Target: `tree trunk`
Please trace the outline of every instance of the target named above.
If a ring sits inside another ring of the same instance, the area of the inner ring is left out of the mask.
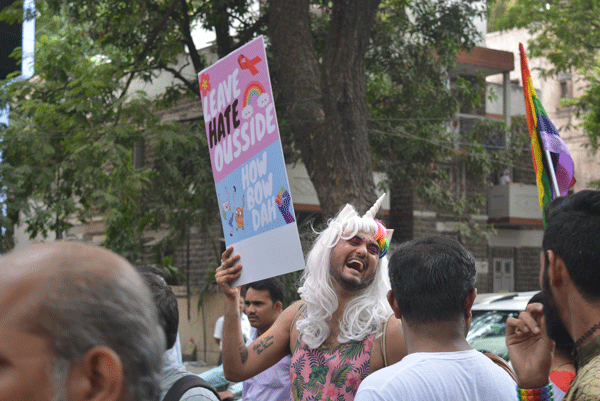
[[[271,0],[269,22],[275,65],[281,83],[284,101],[287,106],[286,115],[310,177],[317,192],[323,213],[326,217],[334,216],[345,203],[352,203],[361,211],[366,211],[376,199],[370,150],[368,142],[364,58],[375,13],[380,0],[337,0],[333,2],[330,26],[321,67],[317,63],[310,27],[309,0]]]

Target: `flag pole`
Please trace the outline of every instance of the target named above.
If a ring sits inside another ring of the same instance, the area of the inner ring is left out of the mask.
[[[552,186],[553,192],[553,200],[560,196],[561,196],[556,176],[554,169],[554,167],[551,156],[550,151],[546,149],[544,149],[544,153],[546,157],[548,168],[549,174],[552,181],[553,187]]]

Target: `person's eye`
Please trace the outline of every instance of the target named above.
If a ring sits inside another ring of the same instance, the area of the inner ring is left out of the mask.
[[[380,251],[379,248],[379,246],[375,244],[369,244],[367,247],[369,253],[376,255],[378,255]]]
[[[353,245],[361,245],[359,244],[363,241],[362,240],[360,237],[356,236],[349,239],[348,240],[349,243]]]

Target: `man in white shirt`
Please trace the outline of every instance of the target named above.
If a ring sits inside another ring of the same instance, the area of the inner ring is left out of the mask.
[[[285,287],[278,278],[270,278],[248,284],[245,299],[246,311],[252,326],[257,332],[245,343],[248,347],[271,327],[281,313],[284,299]],[[222,399],[233,398],[241,393],[243,401],[262,401],[285,400],[289,399],[291,394],[290,367],[290,356],[288,355],[271,367],[255,376],[243,381],[243,392],[235,386],[230,387],[230,391],[220,393]],[[231,390],[236,388],[240,393]]]
[[[457,241],[440,237],[431,237],[403,243],[391,258],[389,265],[389,272],[392,289],[388,294],[388,300],[397,318],[401,319],[408,355],[396,364],[377,371],[367,377],[360,385],[354,401],[381,400],[434,400],[507,401],[516,399],[515,383],[507,373],[484,355],[470,347],[466,340],[472,315],[471,310],[476,294],[475,281],[476,272],[474,257]]]
[[[245,303],[244,298],[240,296],[238,302],[239,302],[240,320],[242,331],[245,341],[252,337],[255,332],[251,325],[247,315],[244,312]],[[224,316],[220,316],[217,320],[215,324],[214,337],[215,341],[219,346],[222,351],[222,344],[223,330]],[[221,363],[221,356],[219,359],[219,366]]]
[[[246,342],[247,347],[269,329],[281,313],[284,299],[285,286],[276,278],[270,278],[249,284],[246,293],[246,309],[252,327],[256,329],[256,333]],[[268,369],[251,378],[244,381],[243,392],[243,400],[254,401],[287,400],[291,394],[290,369],[290,356],[288,355]]]
[[[225,400],[241,394],[243,387],[242,382],[237,383],[228,381],[224,375],[222,361],[222,355],[220,353],[217,367],[202,373],[200,377],[219,390],[221,398]],[[248,318],[244,311],[245,305],[244,297],[240,294],[238,298],[240,318],[240,322],[243,336],[245,341],[255,337],[256,329],[252,327]],[[222,344],[224,316],[220,316],[215,323],[214,338],[222,351]]]

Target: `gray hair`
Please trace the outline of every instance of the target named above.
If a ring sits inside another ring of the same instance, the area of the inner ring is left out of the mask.
[[[139,276],[133,271],[123,270],[107,274],[89,272],[62,272],[41,289],[36,311],[29,321],[30,330],[41,334],[50,340],[56,354],[55,363],[62,365],[79,360],[94,346],[107,346],[119,356],[123,365],[124,375],[124,391],[128,400],[137,401],[158,401],[160,397],[160,375],[165,342],[163,333],[159,326],[155,309],[148,290]]]

